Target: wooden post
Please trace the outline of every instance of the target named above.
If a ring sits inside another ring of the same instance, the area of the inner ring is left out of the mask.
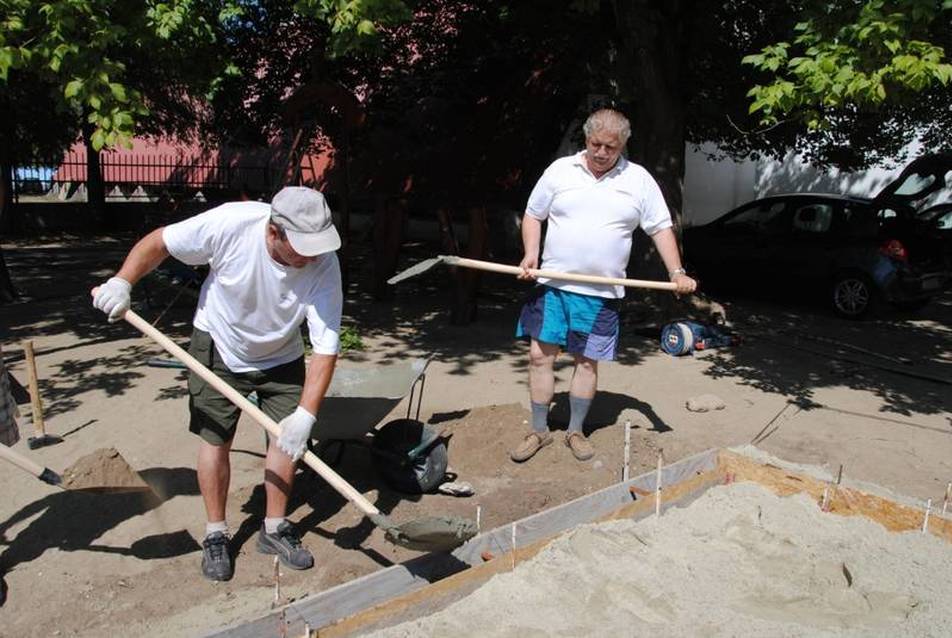
[[[631,420],[626,420],[625,425],[624,456],[622,478],[623,481],[628,481],[630,472],[630,450],[631,428]]]
[[[511,527],[511,569],[514,570],[516,557],[515,555],[516,551],[516,524],[514,521]]]
[[[42,403],[39,393],[37,371],[36,373],[35,355],[32,340],[28,340],[23,345],[24,349],[28,374],[28,382],[31,401],[32,415],[32,420],[36,438],[42,438],[45,436],[45,426]]]

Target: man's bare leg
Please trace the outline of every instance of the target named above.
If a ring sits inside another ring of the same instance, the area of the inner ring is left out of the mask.
[[[583,425],[596,391],[597,385],[597,362],[581,355],[575,355],[575,368],[570,387],[569,397],[570,411],[570,421],[565,441],[572,451],[577,460],[582,461],[590,459],[594,454],[594,449],[590,441],[585,438],[583,431]]]
[[[200,444],[197,465],[197,475],[200,491],[202,495],[209,523],[225,522],[227,497],[230,481],[230,441],[222,445],[213,445],[203,440]]]
[[[225,516],[230,476],[230,441],[222,445],[213,445],[203,440],[200,445],[197,466],[197,476],[206,511],[207,519],[203,543],[202,572],[205,577],[214,581],[226,581],[232,578],[234,569],[228,546],[228,530]]]
[[[530,399],[534,403],[550,405],[554,392],[554,363],[560,349],[559,345],[540,342],[534,339],[530,342],[529,375]]]
[[[285,518],[288,502],[293,484],[296,467],[296,462],[277,447],[275,438],[269,442],[265,465],[266,518]]]
[[[559,346],[542,342],[532,339],[530,344],[529,375],[530,404],[532,415],[532,432],[510,454],[511,459],[517,462],[527,461],[542,447],[549,444],[552,440],[547,423],[548,411],[554,392],[554,362],[559,352]]]

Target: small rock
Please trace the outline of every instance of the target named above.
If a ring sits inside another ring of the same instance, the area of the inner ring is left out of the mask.
[[[597,460],[593,462],[592,467],[592,468],[596,470],[601,468],[604,464],[601,460]]]
[[[721,398],[713,394],[706,394],[688,399],[686,403],[686,407],[689,411],[696,412],[705,412],[724,409],[727,406]]]

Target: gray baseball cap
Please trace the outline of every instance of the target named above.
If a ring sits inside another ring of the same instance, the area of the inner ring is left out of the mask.
[[[283,229],[292,248],[300,255],[309,257],[338,250],[341,245],[341,239],[333,223],[331,212],[321,192],[308,187],[284,187],[271,200],[271,221]]]

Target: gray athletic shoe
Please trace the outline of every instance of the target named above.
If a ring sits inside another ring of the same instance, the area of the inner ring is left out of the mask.
[[[208,579],[214,581],[226,581],[232,578],[234,571],[232,560],[229,551],[229,539],[223,532],[214,532],[206,537],[203,542],[202,573]]]
[[[259,552],[278,556],[279,560],[288,568],[298,570],[308,569],[313,566],[313,557],[309,550],[305,548],[293,526],[285,520],[278,527],[274,534],[268,534],[263,524],[257,539],[257,548]]]

